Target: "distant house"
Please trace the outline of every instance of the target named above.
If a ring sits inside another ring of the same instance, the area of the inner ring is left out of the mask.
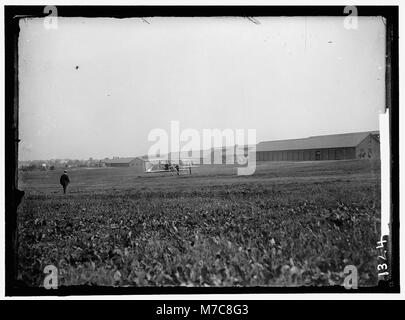
[[[105,165],[108,167],[132,167],[141,173],[145,171],[145,162],[143,159],[136,157],[129,157],[125,158],[120,158],[108,159],[104,160]]]
[[[380,143],[378,130],[370,132],[362,132],[341,134],[317,136],[312,136],[307,138],[260,142],[257,146],[256,151],[256,161],[310,161],[358,159],[380,159]]]

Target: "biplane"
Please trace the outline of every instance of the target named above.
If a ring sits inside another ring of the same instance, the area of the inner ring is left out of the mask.
[[[145,173],[162,173],[171,172],[169,173],[180,175],[180,171],[187,172],[190,174],[192,173],[192,168],[193,168],[197,167],[190,161],[182,160],[177,161],[169,160],[150,160],[146,166],[146,170]]]

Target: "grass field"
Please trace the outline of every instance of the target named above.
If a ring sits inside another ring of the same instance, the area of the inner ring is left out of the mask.
[[[338,162],[259,163],[253,176],[236,176],[236,168],[229,166],[196,167],[192,175],[175,176],[167,175],[137,175],[129,168],[72,169],[69,173],[71,182],[67,195],[63,195],[59,181],[60,171],[20,172],[19,186],[26,194],[19,208],[19,276],[28,286],[42,286],[44,275],[43,270],[46,265],[53,264],[59,269],[59,285],[176,286],[260,286],[341,285],[345,276],[343,272],[345,265],[354,265],[358,268],[359,286],[374,286],[377,281],[375,246],[379,236],[380,220],[380,162],[364,161],[336,161]]]

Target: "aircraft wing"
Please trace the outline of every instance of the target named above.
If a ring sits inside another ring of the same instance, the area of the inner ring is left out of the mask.
[[[170,170],[166,170],[160,169],[156,170],[152,170],[152,168],[144,172],[149,173],[157,173],[170,172]]]

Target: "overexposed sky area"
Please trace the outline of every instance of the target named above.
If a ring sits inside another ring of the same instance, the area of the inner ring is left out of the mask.
[[[19,43],[20,160],[63,158],[85,159],[118,156],[137,156],[145,154],[153,143],[148,141],[148,133],[155,128],[166,129],[170,135],[170,120],[180,121],[180,130],[192,128],[202,133],[202,129],[257,129],[257,141],[296,138],[319,135],[374,130],[378,130],[378,115],[385,108],[385,24],[381,17],[359,17],[357,29],[345,29],[343,17],[257,17],[258,24],[241,17],[173,18],[156,17],[143,19],[83,18],[58,18],[58,29],[46,29],[43,18],[21,19]]]

